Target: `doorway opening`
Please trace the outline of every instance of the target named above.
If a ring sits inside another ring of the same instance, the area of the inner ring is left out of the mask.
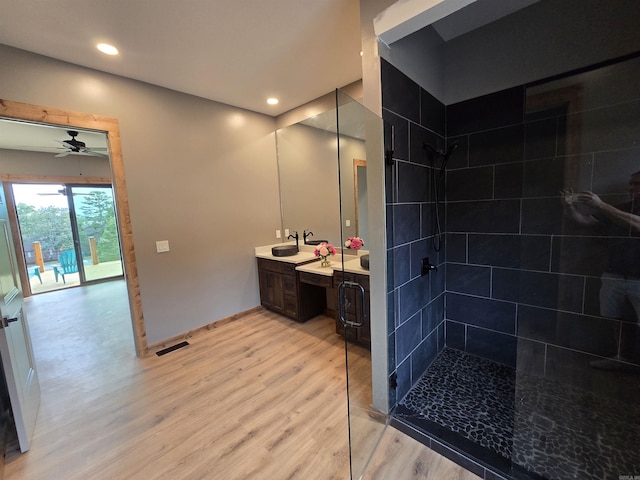
[[[130,218],[119,127],[116,119],[97,115],[17,102],[1,98],[0,105],[0,118],[35,125],[46,125],[60,128],[100,132],[105,135],[111,176],[106,181],[112,184],[115,196],[116,215],[118,220],[119,238],[121,243],[122,261],[124,267],[134,339],[136,354],[142,357],[148,355],[149,351],[143,314],[134,245]],[[21,240],[17,236],[17,221],[13,218],[9,218],[15,245],[20,244]],[[8,204],[10,201],[5,182],[13,180],[3,177],[3,188]],[[24,277],[21,270],[21,284],[29,283],[29,279]],[[90,178],[83,175],[85,181]]]
[[[11,183],[11,189],[13,194],[20,234],[22,255],[27,272],[29,293],[36,294],[123,277],[122,258],[117,230],[113,192],[110,184],[32,183]]]

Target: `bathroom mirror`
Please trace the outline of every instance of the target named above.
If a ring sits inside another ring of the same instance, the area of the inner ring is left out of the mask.
[[[366,184],[366,156],[362,121],[357,112],[363,107],[355,102],[325,112],[276,131],[282,219],[285,231],[298,232],[301,243],[304,230],[314,233],[310,240],[327,240],[337,246],[341,244],[340,223],[340,185],[342,185],[342,217],[345,237],[358,235],[365,239],[367,229]],[[350,193],[345,195],[345,186]],[[338,124],[340,133],[338,138]]]

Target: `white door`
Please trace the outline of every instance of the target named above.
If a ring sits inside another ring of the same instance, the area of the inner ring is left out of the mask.
[[[17,266],[11,245],[8,223],[5,219],[0,218],[0,338],[0,354],[5,375],[21,451],[25,452],[29,449],[35,426],[40,400],[40,387],[35,365],[27,321],[23,307],[23,297],[18,284],[17,273]]]

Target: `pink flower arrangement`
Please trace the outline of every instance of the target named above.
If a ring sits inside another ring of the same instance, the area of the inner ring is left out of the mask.
[[[335,247],[331,243],[322,242],[315,248],[314,253],[316,257],[321,257],[325,261],[329,255],[335,255],[336,251]]]
[[[345,242],[345,247],[351,249],[358,250],[363,247],[364,243],[364,242],[361,238],[357,237],[348,237],[346,241]]]

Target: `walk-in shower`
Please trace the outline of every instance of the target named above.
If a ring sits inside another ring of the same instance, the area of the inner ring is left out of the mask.
[[[630,55],[563,75],[491,93],[445,106],[418,86],[420,114],[413,117],[405,94],[412,81],[390,64],[383,62],[383,115],[388,127],[394,125],[396,149],[393,166],[388,167],[388,194],[390,333],[392,351],[391,377],[396,383],[391,423],[486,479],[615,480],[640,475],[640,108],[640,56]],[[431,144],[432,157],[451,151],[451,145],[459,145],[446,164],[446,197],[438,186],[440,163],[424,161],[425,151],[415,143]],[[438,271],[422,277],[416,263],[424,256],[438,259]],[[444,231],[446,240],[441,250],[435,238]],[[436,213],[445,213],[446,223],[434,221]],[[398,134],[408,131],[404,150]],[[424,115],[426,107],[442,116]],[[427,188],[419,188],[418,181],[426,179]]]

